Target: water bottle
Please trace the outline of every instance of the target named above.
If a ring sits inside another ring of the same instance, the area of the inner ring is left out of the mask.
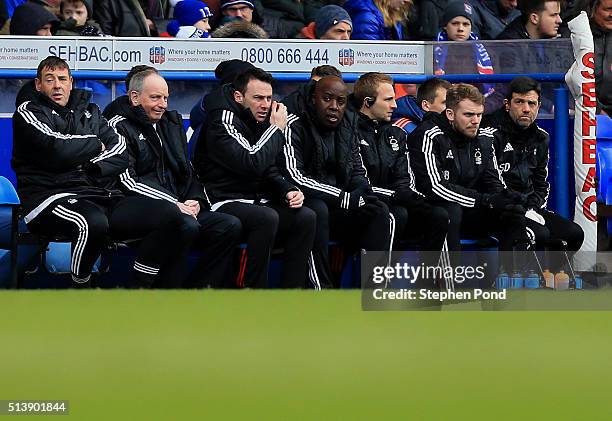
[[[534,271],[532,270],[531,269],[525,278],[524,283],[525,288],[530,289],[536,289],[540,287],[540,276]]]
[[[573,288],[578,290],[579,289],[583,289],[583,283],[582,276],[576,274],[573,283]]]
[[[502,268],[501,271],[498,275],[496,279],[495,284],[496,289],[507,289],[509,286],[509,275]]]
[[[560,272],[556,274],[554,279],[555,289],[560,290],[568,290],[569,288],[569,275],[564,272],[564,270],[560,270]]]
[[[523,282],[524,282],[522,274],[518,271],[514,271],[511,276],[510,283],[510,288],[514,289],[518,289],[523,288]]]
[[[545,269],[543,274],[544,286],[547,288],[554,289],[554,274],[552,273],[547,269]]]

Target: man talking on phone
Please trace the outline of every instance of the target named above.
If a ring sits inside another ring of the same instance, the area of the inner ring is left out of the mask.
[[[247,243],[247,257],[244,280],[244,286],[254,288],[262,288],[268,285],[268,270],[272,248],[277,243],[284,248],[283,272],[280,285],[285,288],[304,288],[308,278],[311,251],[315,233],[316,215],[311,209],[303,207],[304,195],[298,188],[280,174],[275,163],[285,141],[284,131],[287,124],[287,109],[283,104],[272,100],[272,76],[260,68],[251,68],[238,75],[232,84],[227,84],[212,92],[204,100],[204,106],[209,116],[197,142],[194,158],[195,167],[208,192],[213,210],[236,216],[242,223],[243,235]]]

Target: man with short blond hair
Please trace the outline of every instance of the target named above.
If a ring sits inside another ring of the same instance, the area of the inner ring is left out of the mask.
[[[445,239],[448,223],[448,219],[444,208],[433,206],[426,202],[423,195],[415,190],[413,176],[410,170],[406,139],[407,135],[401,128],[391,124],[391,118],[396,106],[393,79],[384,73],[371,72],[361,76],[354,85],[354,106],[358,111],[358,121],[357,126],[360,150],[374,194],[388,204],[395,221],[395,245],[409,238],[416,238],[424,251],[441,251]]]

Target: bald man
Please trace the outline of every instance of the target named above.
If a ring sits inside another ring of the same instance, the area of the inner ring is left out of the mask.
[[[186,134],[181,116],[175,111],[166,110],[169,95],[167,83],[154,68],[145,68],[131,76],[127,96],[120,97],[108,106],[105,112],[111,126],[126,139],[129,158],[129,167],[120,177],[121,185],[126,194],[149,197],[164,202],[176,204],[172,211],[181,217],[182,223],[177,228],[184,239],[182,245],[166,252],[174,256],[170,264],[160,269],[154,286],[160,287],[205,286],[222,287],[229,281],[232,250],[238,242],[241,231],[241,223],[235,216],[212,212],[206,193],[194,174],[191,163],[188,158]],[[193,244],[204,250],[203,256],[187,284],[183,283],[187,253]]]
[[[308,95],[309,100],[306,109],[299,115],[290,115],[288,119],[288,141],[284,148],[284,170],[288,176],[305,194],[305,205],[317,213],[317,230],[313,252],[316,274],[322,286],[333,286],[327,249],[330,237],[358,248],[381,251],[389,249],[392,225],[390,220],[388,207],[374,195],[360,156],[358,134],[345,115],[348,93],[347,87],[340,77],[325,76],[313,85]]]

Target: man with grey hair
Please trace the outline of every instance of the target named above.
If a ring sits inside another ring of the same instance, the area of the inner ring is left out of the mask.
[[[188,157],[187,142],[182,118],[178,112],[167,110],[169,93],[167,83],[154,68],[145,68],[132,73],[128,88],[128,95],[116,99],[105,111],[110,123],[126,140],[129,158],[129,168],[120,176],[122,189],[129,195],[145,196],[175,204],[174,212],[182,214],[183,223],[179,229],[187,234],[181,248],[173,251],[178,254],[171,266],[162,269],[174,275],[160,278],[165,283],[161,287],[183,287],[182,270],[186,265],[185,259],[192,243],[201,243],[205,253],[186,285],[199,287],[210,286],[219,287],[228,286],[232,250],[236,246],[241,230],[240,220],[230,215],[210,212],[210,204],[203,187],[196,178]]]

